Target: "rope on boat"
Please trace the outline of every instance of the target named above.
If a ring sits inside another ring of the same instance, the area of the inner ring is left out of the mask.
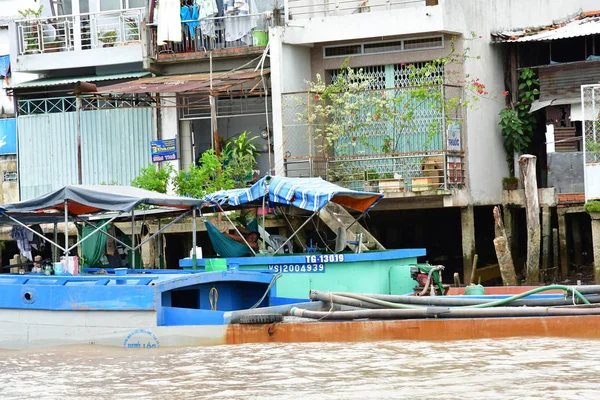
[[[209,296],[209,300],[210,306],[212,311],[216,311],[217,307],[218,297],[218,290],[214,287],[210,289]]]

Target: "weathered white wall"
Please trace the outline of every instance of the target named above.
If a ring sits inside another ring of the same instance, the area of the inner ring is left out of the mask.
[[[501,46],[490,43],[490,33],[502,30],[551,24],[552,20],[565,18],[581,10],[590,10],[597,9],[599,5],[598,1],[588,0],[571,0],[567,1],[553,0],[496,0],[492,10],[487,2],[459,0],[444,0],[444,26],[451,31],[459,31],[467,38],[471,38],[471,32],[475,33],[475,38],[470,39],[464,47],[470,47],[471,56],[480,56],[480,59],[469,58],[465,63],[465,73],[472,77],[478,77],[486,86],[486,90],[490,93],[488,99],[479,102],[476,109],[467,110],[466,133],[468,182],[473,204],[494,204],[500,202],[502,193],[501,178],[508,175],[508,165],[503,147],[498,114],[504,106],[505,100],[501,93],[504,89],[504,77]]]
[[[310,47],[306,46],[283,43],[283,39],[285,31],[283,28],[275,28],[270,30],[271,62],[271,80],[273,120],[273,128],[274,164],[275,173],[281,175],[284,173],[283,155],[284,150],[281,96],[284,93],[306,90],[307,84],[305,82],[311,80],[311,58]]]

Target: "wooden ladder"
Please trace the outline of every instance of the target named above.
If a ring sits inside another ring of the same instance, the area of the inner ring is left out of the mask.
[[[357,241],[358,234],[362,233],[363,241],[361,245],[361,250],[385,250],[385,247],[369,232],[358,222],[355,222],[355,218],[343,207],[330,201],[323,209],[319,211],[319,216],[321,219],[332,231],[337,233],[340,228],[346,230],[346,237],[348,242],[353,242]]]

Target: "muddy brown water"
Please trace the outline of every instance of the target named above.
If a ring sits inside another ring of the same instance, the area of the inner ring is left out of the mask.
[[[440,342],[407,342],[266,344],[166,349],[120,349],[100,347],[75,347],[19,351],[0,351],[0,399],[309,399],[600,399],[600,341],[539,338]]]

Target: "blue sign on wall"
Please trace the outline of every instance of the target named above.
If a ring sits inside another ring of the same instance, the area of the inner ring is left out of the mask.
[[[152,163],[177,160],[177,152],[176,139],[166,139],[168,140],[151,141],[151,151]]]
[[[0,119],[0,154],[4,155],[9,154],[17,154],[16,118],[11,118],[9,119]]]

